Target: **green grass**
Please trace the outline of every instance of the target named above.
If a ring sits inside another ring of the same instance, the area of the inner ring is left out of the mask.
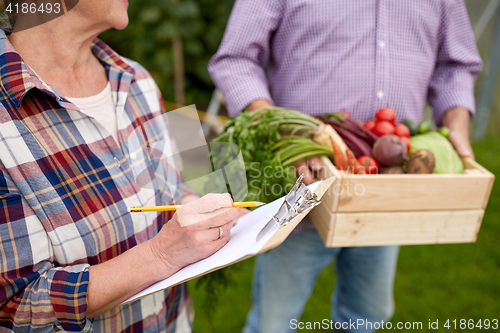
[[[500,237],[500,185],[498,179],[494,186],[476,244],[401,246],[395,285],[396,310],[392,322],[422,322],[426,333],[429,320],[439,320],[440,329],[432,332],[454,332],[442,327],[446,319],[475,319],[500,319],[500,249],[498,245]],[[208,298],[204,286],[196,286],[197,280],[206,279],[206,276],[189,282],[190,290],[194,301],[196,313],[194,325],[195,332],[239,332],[243,327],[246,315],[251,305],[250,294],[253,266],[253,258],[236,265],[229,270],[231,283],[225,289],[217,290],[218,300],[215,304]],[[333,288],[334,276],[331,264],[320,275],[312,295],[307,304],[301,320],[306,321],[320,321],[324,318],[329,318],[330,306],[329,298]],[[477,161],[500,178],[500,137],[491,137],[473,145]],[[469,332],[481,331],[476,329]]]

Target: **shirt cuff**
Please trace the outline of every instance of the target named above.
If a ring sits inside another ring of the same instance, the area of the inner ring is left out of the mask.
[[[230,116],[233,117],[243,110],[252,102],[258,99],[265,99],[271,102],[273,101],[271,95],[267,86],[261,82],[255,83],[255,78],[245,80],[242,82],[238,82],[234,83],[230,89],[226,89],[224,97],[226,102],[226,107]]]
[[[470,91],[452,91],[443,93],[436,97],[432,103],[433,109],[433,114],[435,122],[437,126],[441,126],[443,115],[450,109],[456,107],[462,107],[466,109],[470,112],[472,118],[475,114],[475,99]]]
[[[50,282],[49,289],[50,298],[56,318],[55,325],[60,327],[66,331],[71,332],[90,332],[92,329],[92,322],[86,318],[87,304],[87,292],[89,280],[89,270],[90,265],[86,264],[65,267],[49,270],[47,273],[47,280]]]

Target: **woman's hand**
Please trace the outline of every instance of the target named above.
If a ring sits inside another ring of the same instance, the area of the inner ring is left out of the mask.
[[[112,259],[100,264],[90,266],[89,271],[90,276],[87,299],[87,318],[93,318],[113,308],[129,297],[158,281],[167,278],[183,267],[207,257],[216,252],[229,241],[231,228],[236,224],[236,220],[247,213],[246,209],[232,207],[232,200],[229,194],[210,194],[188,203],[176,212],[173,217],[165,224],[157,235],[148,241],[137,245]],[[220,234],[219,226],[222,228],[222,238]]]
[[[236,224],[236,220],[248,212],[244,209],[232,207],[233,202],[229,194],[209,194],[199,199],[192,201],[180,208],[168,222],[164,225],[159,234],[149,241],[151,249],[153,254],[165,268],[162,272],[168,272],[169,275],[187,265],[196,262],[209,256],[216,252],[229,241],[231,228]]]

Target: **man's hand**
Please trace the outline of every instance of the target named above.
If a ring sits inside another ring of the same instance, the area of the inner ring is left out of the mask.
[[[259,109],[271,107],[275,106],[274,105],[273,103],[265,99],[257,99],[248,105],[246,109],[249,111],[253,111]]]
[[[321,161],[320,157],[315,156],[306,161],[302,160],[295,164],[297,176],[298,178],[302,174],[304,174],[303,182],[305,185],[309,185],[317,181],[318,174],[322,167]]]
[[[470,115],[469,111],[463,108],[459,107],[455,107],[448,110],[443,117],[442,122],[444,126],[448,127],[450,131],[449,140],[453,145],[457,152],[461,157],[468,157],[474,159],[474,154],[470,144],[469,133]]]

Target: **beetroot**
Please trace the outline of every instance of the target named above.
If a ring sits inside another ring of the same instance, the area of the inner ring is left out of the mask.
[[[395,166],[400,164],[408,158],[406,157],[407,149],[405,143],[397,136],[395,135],[385,135],[377,139],[373,147],[373,155],[376,160],[381,164],[388,167]]]

